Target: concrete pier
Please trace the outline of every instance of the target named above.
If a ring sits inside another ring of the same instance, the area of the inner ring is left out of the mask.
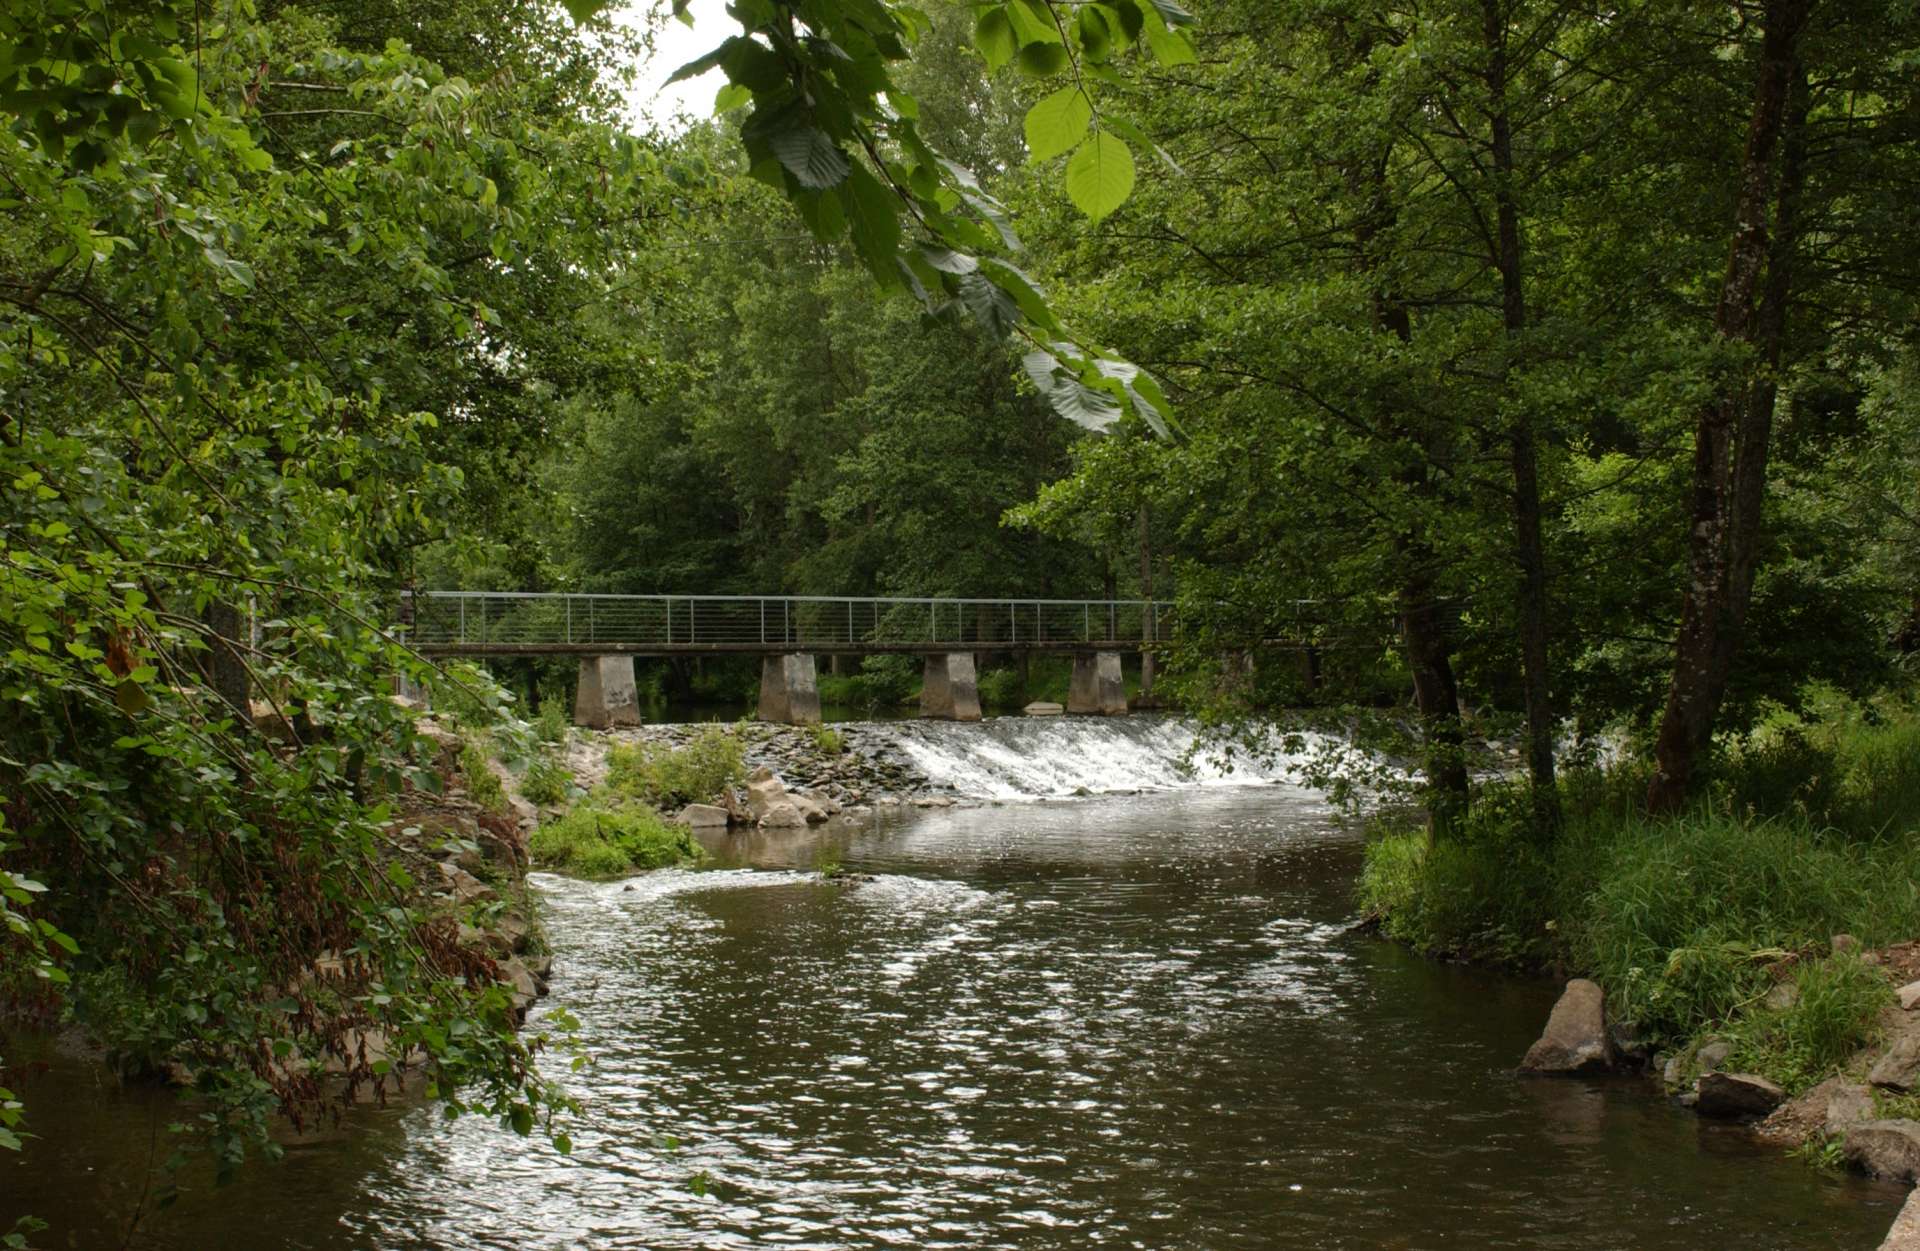
[[[919,714],[924,718],[979,722],[982,718],[975,661],[973,653],[961,652],[925,656]]]
[[[768,655],[763,661],[758,711],[758,718],[763,721],[800,725],[818,725],[822,721],[815,657],[811,654]]]
[[[1067,711],[1072,714],[1095,715],[1124,715],[1128,712],[1121,657],[1119,652],[1086,652],[1075,654],[1069,692]]]
[[[588,728],[604,729],[642,724],[638,707],[633,657],[629,655],[604,655],[581,658],[574,710],[574,723]]]

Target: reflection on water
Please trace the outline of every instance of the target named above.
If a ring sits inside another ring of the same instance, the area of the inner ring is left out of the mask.
[[[835,834],[717,842],[720,868],[597,885],[541,878],[558,955],[554,995],[581,1018],[596,1063],[566,1080],[586,1103],[571,1159],[478,1122],[442,1125],[428,1108],[366,1114],[345,1134],[146,1223],[138,1246],[342,1248],[1125,1247],[1166,1248],[1867,1248],[1876,1245],[1900,1197],[1889,1189],[1824,1177],[1672,1109],[1637,1084],[1520,1081],[1509,1073],[1550,1006],[1552,988],[1422,961],[1347,928],[1358,847],[1296,792],[1270,787],[935,813]],[[51,1140],[5,1171],[0,1214],[25,1205],[55,1218],[73,1246],[100,1246],[137,1199],[150,1119],[146,1102],[54,1072],[30,1096]],[[811,871],[825,859],[847,871],[832,881]]]

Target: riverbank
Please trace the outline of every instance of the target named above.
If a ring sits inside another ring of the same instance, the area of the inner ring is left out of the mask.
[[[1573,772],[1563,783],[1566,827],[1548,844],[1529,837],[1517,797],[1491,790],[1458,838],[1429,847],[1424,832],[1386,822],[1373,832],[1359,889],[1363,906],[1386,934],[1425,954],[1589,977],[1603,988],[1619,1053],[1649,1068],[1675,1099],[1691,1104],[1727,1083],[1708,1074],[1749,1075],[1759,1082],[1741,1108],[1750,1115],[1774,1111],[1760,1131],[1819,1162],[1840,1163],[1912,1182],[1920,1171],[1920,1098],[1920,994],[1913,940],[1920,930],[1920,719],[1904,708],[1854,709],[1824,724],[1779,723],[1729,751],[1699,807],[1683,816],[1655,820],[1638,812],[1645,774],[1629,761],[1606,771]]]

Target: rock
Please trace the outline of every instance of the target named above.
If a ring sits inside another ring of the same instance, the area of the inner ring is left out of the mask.
[[[761,827],[772,828],[791,828],[804,827],[807,822],[806,817],[794,803],[787,799],[767,805],[760,815],[758,823]]]
[[[1920,1251],[1920,1190],[1915,1190],[1909,1196],[1878,1251]]]
[[[513,913],[506,913],[499,917],[494,926],[495,933],[508,951],[518,953],[526,950],[531,933],[531,926],[525,918]]]
[[[1908,1118],[1867,1122],[1848,1130],[1843,1141],[1843,1152],[1850,1165],[1872,1176],[1913,1182],[1920,1181],[1920,1123]]]
[[[766,818],[769,811],[779,805],[786,804],[790,806],[788,793],[778,778],[763,765],[750,775],[747,787],[747,802],[749,813],[762,824],[767,824]]]
[[[708,804],[688,804],[673,818],[677,822],[695,829],[724,828],[730,824],[731,817],[725,808]]]
[[[1861,1085],[1840,1085],[1829,1094],[1824,1115],[1824,1132],[1838,1138],[1855,1126],[1875,1119],[1876,1109],[1869,1089]]]
[[[802,793],[802,797],[813,803],[829,815],[839,815],[843,810],[842,804],[825,791],[818,789],[811,789]]]
[[[829,818],[828,812],[819,804],[802,793],[789,795],[788,802],[798,810],[807,824],[817,824],[826,822]]]
[[[1685,1073],[1682,1057],[1676,1055],[1667,1057],[1661,1065],[1662,1079],[1664,1084],[1670,1091],[1678,1088],[1683,1084]]]
[[[952,798],[943,796],[923,796],[913,800],[915,807],[926,808],[948,808],[953,807],[955,802]]]
[[[1853,935],[1845,933],[1840,933],[1832,936],[1830,942],[1832,954],[1836,956],[1859,951],[1861,947],[1860,941]]]
[[[1553,1009],[1541,1038],[1530,1047],[1520,1066],[1522,1072],[1541,1074],[1582,1074],[1604,1071],[1613,1067],[1615,1059],[1605,1020],[1604,994],[1598,984],[1586,979],[1571,980]]]
[[[1791,981],[1784,981],[1774,984],[1763,1000],[1765,1008],[1776,1011],[1785,1011],[1793,1007],[1798,1001],[1800,996],[1797,984]]]
[[[1920,1034],[1907,1034],[1900,1037],[1873,1066],[1868,1075],[1868,1082],[1874,1086],[1899,1092],[1913,1090],[1920,1075]]]
[[[457,902],[463,903],[497,898],[495,891],[468,871],[451,862],[440,862],[439,867],[449,889]]]
[[[550,980],[553,963],[553,957],[549,954],[527,957],[522,961],[536,981],[541,984],[543,991]]]
[[[1698,1071],[1703,1074],[1715,1072],[1724,1064],[1733,1051],[1733,1045],[1727,1042],[1716,1040],[1702,1045],[1695,1054],[1695,1060]]]
[[[1696,1109],[1701,1115],[1724,1119],[1743,1119],[1764,1116],[1785,1101],[1786,1093],[1781,1087],[1757,1075],[1708,1072],[1701,1077],[1696,1087],[1697,1098]]]
[[[1636,1025],[1631,1022],[1614,1022],[1609,1025],[1609,1038],[1618,1059],[1640,1066],[1647,1066],[1651,1056],[1651,1046],[1639,1033]]]
[[[1913,1011],[1920,1003],[1920,981],[1914,981],[1900,988],[1897,992],[1901,1008],[1906,1011]]]
[[[539,985],[532,973],[523,962],[516,958],[501,963],[499,967],[501,981],[511,988],[516,1009],[523,1011],[542,993]]]
[[[1045,701],[1035,701],[1024,707],[1023,712],[1029,716],[1057,716],[1064,715],[1066,709],[1061,704]]]

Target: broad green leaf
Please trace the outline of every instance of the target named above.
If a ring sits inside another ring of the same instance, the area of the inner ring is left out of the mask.
[[[1131,194],[1135,180],[1135,168],[1131,153],[1124,142],[1104,129],[1096,129],[1090,140],[1073,156],[1066,169],[1065,181],[1068,194],[1078,208],[1095,223],[1102,220],[1121,206]]]
[[[1041,99],[1025,114],[1024,129],[1031,162],[1039,163],[1070,151],[1085,139],[1093,114],[1091,103],[1078,84],[1059,90]]]
[[[841,191],[847,203],[855,248],[869,269],[887,287],[898,287],[894,262],[902,233],[899,218],[901,205],[897,196],[862,165],[853,165]]]
[[[1013,297],[999,286],[981,274],[975,273],[961,278],[959,284],[960,298],[981,326],[996,338],[1006,338],[1018,323],[1020,310]]]
[[[803,188],[821,190],[838,186],[848,175],[851,165],[847,157],[826,133],[805,120],[797,118],[792,123],[768,136],[769,146],[782,165]]]
[[[745,106],[752,102],[752,90],[740,84],[728,83],[716,93],[714,115],[719,116]]]
[[[1065,48],[1058,44],[1030,43],[1021,48],[1017,61],[1018,67],[1025,75],[1037,78],[1051,77],[1065,70],[1071,61]]]
[[[1128,119],[1110,114],[1102,114],[1102,125],[1129,143],[1150,152],[1166,166],[1168,170],[1178,176],[1185,177],[1185,171],[1166,149],[1157,144],[1139,127]]]
[[[1089,430],[1103,433],[1123,414],[1120,405],[1104,391],[1088,387],[1078,379],[1069,377],[1059,380],[1048,394],[1049,401],[1058,414]]]
[[[1149,24],[1146,36],[1147,42],[1155,57],[1161,64],[1170,67],[1197,63],[1198,58],[1196,50],[1189,35],[1183,31],[1166,29]]]
[[[1051,9],[1041,0],[1006,0],[1004,7],[1010,19],[1015,37],[1023,49],[1036,43],[1062,45],[1063,41],[1060,31],[1053,18]]]
[[[990,70],[997,71],[1013,60],[1019,49],[1019,43],[1007,14],[1003,9],[993,8],[980,13],[976,21],[974,36],[975,45],[985,59]]]
[[[1193,25],[1196,20],[1193,14],[1174,0],[1149,0],[1154,9],[1160,16],[1167,26],[1174,27]]]

